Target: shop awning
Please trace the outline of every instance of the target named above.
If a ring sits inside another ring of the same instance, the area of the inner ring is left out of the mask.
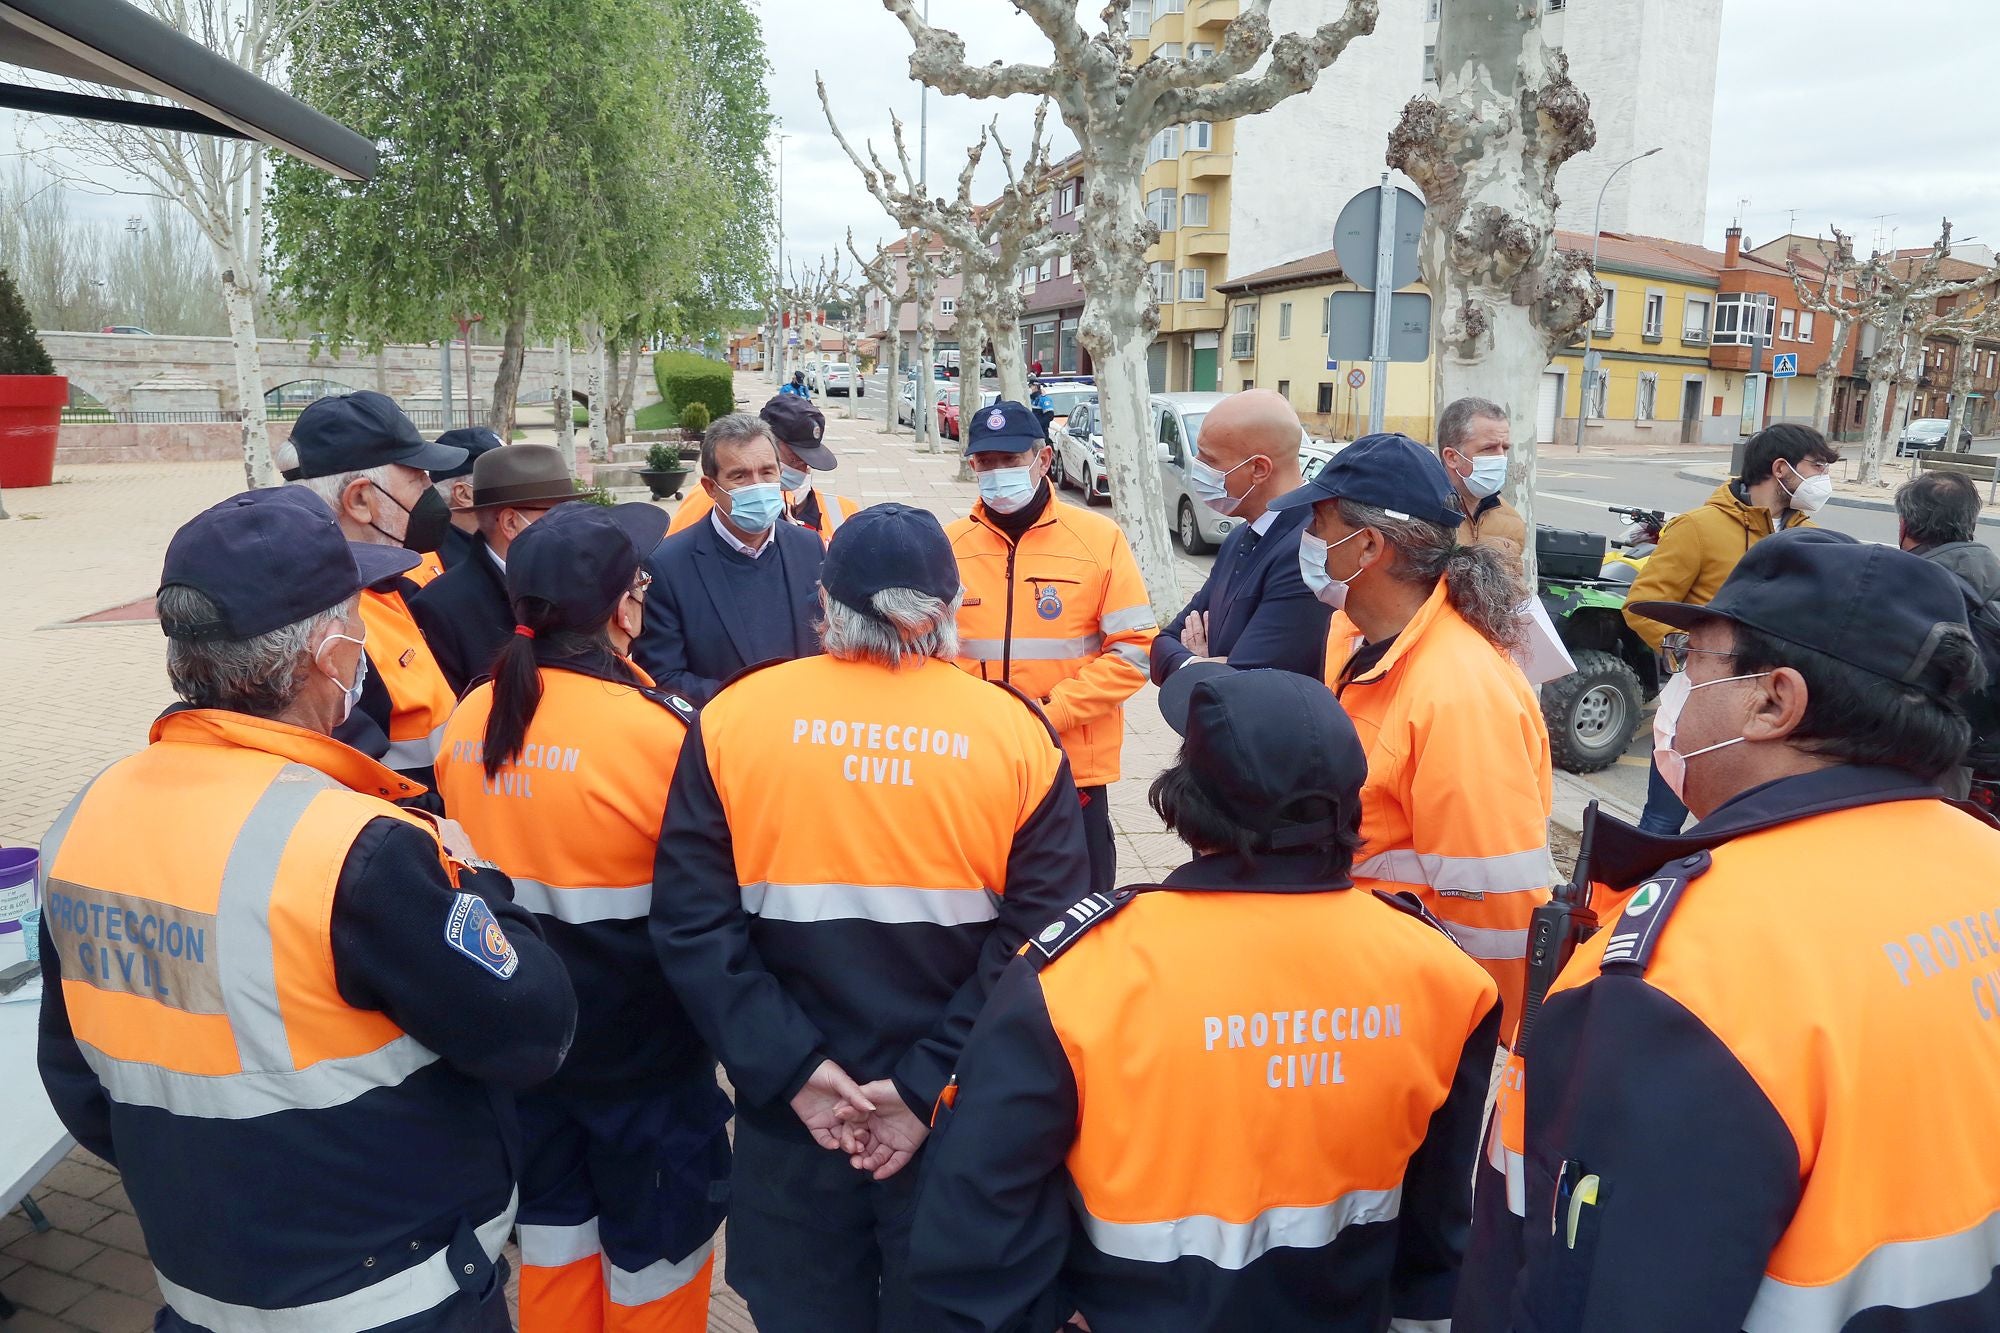
[[[123,0],[0,0],[0,61],[105,88],[110,95],[32,87],[0,77],[0,106],[40,113],[184,132],[258,140],[348,180],[368,180],[376,170],[377,154],[368,140]],[[136,100],[117,92],[151,94],[163,102]]]

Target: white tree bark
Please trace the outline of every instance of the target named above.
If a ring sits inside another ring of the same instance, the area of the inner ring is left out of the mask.
[[[602,321],[591,319],[583,323],[586,346],[585,389],[587,405],[590,454],[594,462],[609,461],[608,431],[608,405],[606,393],[606,336]]]
[[[575,441],[574,418],[574,376],[571,337],[566,333],[558,339],[558,373],[556,425],[559,446],[567,466],[574,470],[575,466],[574,445]]]
[[[1096,365],[1115,518],[1128,535],[1155,607],[1164,622],[1181,604],[1148,412],[1147,352],[1159,319],[1148,285],[1145,252],[1157,236],[1145,216],[1140,185],[1146,143],[1164,127],[1195,120],[1226,121],[1262,112],[1308,89],[1354,38],[1373,32],[1378,0],[1348,0],[1341,15],[1310,33],[1273,37],[1267,0],[1244,0],[1214,51],[1196,59],[1150,59],[1133,69],[1128,24],[1129,0],[1106,0],[1101,33],[1083,28],[1075,0],[1014,0],[1014,7],[1034,24],[1052,48],[1049,64],[968,64],[963,38],[924,21],[914,0],[882,0],[911,36],[910,75],[942,93],[985,99],[1027,94],[1051,99],[1079,144],[1091,201],[1084,218],[1077,268],[1087,295],[1078,335]]]
[[[1537,463],[1535,411],[1540,379],[1554,352],[1593,316],[1602,298],[1587,256],[1560,251],[1555,243],[1556,177],[1561,164],[1596,142],[1587,100],[1568,77],[1566,59],[1546,45],[1540,27],[1541,7],[1512,0],[1454,0],[1445,10],[1438,37],[1439,94],[1411,100],[1390,140],[1386,163],[1407,173],[1426,192],[1427,208],[1420,253],[1422,271],[1432,297],[1435,414],[1457,398],[1476,395],[1503,405],[1508,414],[1512,461],[1506,494],[1533,530]],[[1522,552],[1524,578],[1534,586],[1534,543]]]
[[[1815,373],[1814,427],[1824,435],[1833,435],[1832,410],[1835,386],[1856,324],[1866,323],[1882,298],[1882,283],[1887,273],[1885,257],[1877,254],[1866,261],[1857,261],[1849,234],[1833,227],[1834,247],[1829,255],[1822,246],[1822,275],[1817,287],[1806,281],[1798,266],[1796,247],[1786,263],[1801,307],[1833,321],[1830,354]]]

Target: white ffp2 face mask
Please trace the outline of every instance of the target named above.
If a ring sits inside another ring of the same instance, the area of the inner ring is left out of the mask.
[[[343,691],[343,702],[341,712],[336,725],[345,723],[358,703],[367,677],[368,661],[363,640],[336,633],[323,640],[315,654],[316,662],[318,652],[324,651],[327,645],[339,640],[353,643],[363,651],[358,654],[354,680],[351,685],[345,684],[321,666],[321,671]]]
[[[1337,611],[1344,608],[1351,581],[1334,579],[1329,573],[1327,561],[1332,549],[1360,535],[1359,530],[1338,541],[1330,544],[1309,531],[1301,532],[1300,567],[1302,579],[1320,602]]]
[[[1815,515],[1829,500],[1834,490],[1831,475],[1823,474],[1804,478],[1788,463],[1787,467],[1798,482],[1796,488],[1785,485],[1783,478],[1779,477],[1779,484],[1786,492],[1790,507],[1808,517]]]
[[[1684,671],[1674,674],[1661,691],[1653,725],[1654,741],[1653,759],[1655,767],[1676,798],[1685,804],[1684,791],[1687,762],[1691,759],[1741,742],[1747,738],[1740,735],[1684,755],[1673,748],[1680,715],[1692,690],[1733,681],[1753,679],[1772,673],[1766,672],[1742,674],[1693,684]]]

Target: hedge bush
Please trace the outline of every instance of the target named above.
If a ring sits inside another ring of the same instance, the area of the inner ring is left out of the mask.
[[[656,383],[673,419],[678,419],[688,406],[699,402],[707,408],[711,419],[734,411],[733,374],[727,363],[689,352],[668,350],[657,353],[653,359]]]
[[[689,401],[681,410],[679,416],[679,425],[684,430],[696,433],[705,431],[713,418],[710,409],[704,401]]]

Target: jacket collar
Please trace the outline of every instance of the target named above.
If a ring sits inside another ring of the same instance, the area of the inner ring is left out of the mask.
[[[393,801],[423,795],[428,789],[331,737],[271,719],[220,709],[201,709],[182,704],[174,706],[155,720],[148,737],[151,743],[167,742],[255,750],[315,769],[359,793]]]
[[[1137,891],[1149,888],[1180,890],[1303,893],[1338,891],[1352,887],[1352,880],[1346,876],[1328,877],[1322,869],[1323,859],[1319,851],[1283,853],[1261,853],[1249,859],[1228,853],[1202,855],[1172,871],[1158,886],[1130,886]]]
[[[1055,493],[1051,482],[1051,490],[1041,515],[1023,532],[1023,536],[1040,528],[1054,526],[1058,520],[1058,510],[1062,505]],[[1000,528],[982,501],[975,501],[971,516],[973,522],[1006,542],[1010,540],[1004,530]]]
[[[1768,782],[1741,792],[1682,835],[1651,835],[1599,810],[1593,817],[1590,878],[1616,890],[1628,888],[1651,876],[1665,863],[1698,851],[1711,851],[1738,837],[1824,813],[1889,802],[1944,799],[1940,788],[1893,768],[1841,765]]]
[[[1381,660],[1369,674],[1346,683],[1350,685],[1375,683],[1394,671],[1433,625],[1450,613],[1446,581],[1441,577],[1427,599],[1403,629],[1397,633],[1392,644]],[[1352,627],[1351,619],[1347,624]]]

